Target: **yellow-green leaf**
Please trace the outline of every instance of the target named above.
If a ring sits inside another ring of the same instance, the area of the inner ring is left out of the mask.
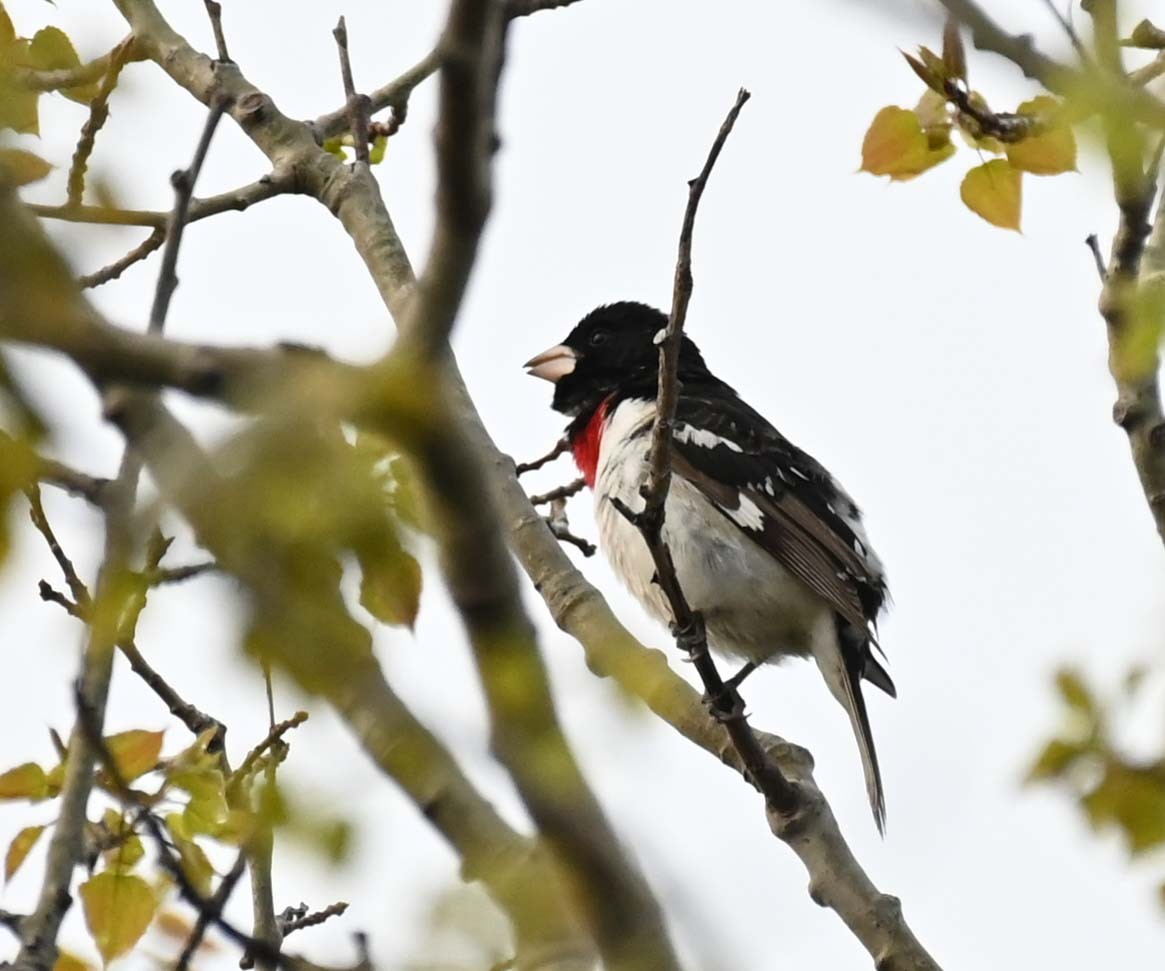
[[[934,147],[916,112],[889,105],[878,112],[863,141],[861,170],[876,175],[887,175],[897,182],[911,179],[948,158],[954,153],[954,147],[941,129],[932,129],[936,136]]]
[[[1061,739],[1053,739],[1046,745],[1029,770],[1026,777],[1026,782],[1035,782],[1058,778],[1082,755],[1088,751],[1086,745]]]
[[[360,551],[358,557],[361,569],[360,604],[382,622],[389,625],[413,627],[417,616],[422,585],[421,568],[415,559],[401,547],[386,543],[377,549]]]
[[[159,904],[150,885],[139,876],[113,873],[107,871],[98,874],[81,885],[80,890],[86,922],[98,949],[106,963],[131,950],[147,929]]]
[[[1097,703],[1092,693],[1079,672],[1070,668],[1064,668],[1057,672],[1055,681],[1058,692],[1065,703],[1074,710],[1085,715],[1093,715],[1097,710]]]
[[[34,763],[26,763],[0,774],[0,799],[27,799],[35,801],[46,798],[48,790],[45,772],[40,766]]]
[[[10,844],[5,857],[5,881],[9,880],[19,869],[47,827],[43,826],[27,827],[19,831]]]
[[[214,870],[204,850],[195,842],[191,840],[175,837],[175,845],[178,850],[183,871],[192,884],[205,896],[210,896],[212,878],[214,874]]]
[[[1108,766],[1100,783],[1081,802],[1093,826],[1098,828],[1107,824],[1116,825],[1122,832],[1131,853],[1136,854],[1165,844],[1165,778],[1159,769],[1132,767],[1114,761]]]
[[[43,179],[53,170],[52,165],[33,153],[22,149],[0,149],[0,183],[15,187],[20,187]]]
[[[893,176],[908,172],[915,172],[927,153],[927,142],[919,119],[914,112],[895,106],[888,106],[878,111],[863,140],[861,170],[872,174]]]
[[[109,736],[105,741],[123,782],[129,782],[152,770],[157,766],[163,742],[163,732],[152,732],[144,730],[132,730]]]
[[[86,961],[66,951],[60,950],[52,971],[91,971],[91,965]]]
[[[39,134],[38,93],[15,83],[10,70],[15,66],[27,66],[29,62],[29,42],[22,38],[15,38],[6,42],[0,41],[0,129],[7,127],[20,134]]]
[[[1057,123],[1053,120],[1062,107],[1056,98],[1041,96],[1020,104],[1017,113],[1048,120],[1048,126],[1043,132],[1007,145],[1007,157],[1016,168],[1039,175],[1054,175],[1076,170],[1077,146],[1073,130],[1066,124]]]
[[[50,26],[37,31],[31,41],[28,54],[32,65],[41,70],[71,69],[81,65],[80,59],[69,37],[59,28]],[[63,89],[61,93],[73,100],[87,104],[97,94],[98,86],[95,82],[86,85]]]
[[[13,24],[3,5],[4,4],[0,4],[0,50],[15,41],[16,37]]]
[[[961,185],[960,194],[963,201],[973,212],[992,224],[1005,229],[1020,230],[1022,205],[1022,173],[1005,159],[995,159],[974,168],[967,173]]]
[[[187,838],[197,833],[212,834],[227,820],[228,810],[225,795],[225,781],[221,770],[192,770],[172,773],[169,780],[171,784],[190,793],[190,799],[182,815]]]
[[[374,138],[370,149],[369,160],[370,164],[375,165],[382,163],[385,157],[388,141],[386,135],[379,135]]]

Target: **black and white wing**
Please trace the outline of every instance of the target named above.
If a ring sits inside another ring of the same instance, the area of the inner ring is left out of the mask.
[[[855,666],[861,675],[891,695],[895,693],[892,681],[867,647],[875,643],[873,628],[888,594],[883,569],[864,532],[856,504],[821,464],[787,440],[733,392],[718,387],[706,390],[684,388],[677,407],[673,459],[675,472],[691,482],[750,539],[758,544],[825,601],[844,622],[852,649],[863,655]]]

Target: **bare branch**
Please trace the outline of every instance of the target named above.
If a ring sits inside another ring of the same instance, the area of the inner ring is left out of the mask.
[[[369,147],[369,123],[370,103],[368,97],[356,92],[349,55],[348,38],[345,19],[342,15],[333,31],[338,50],[341,69],[342,80],[357,161],[366,165],[370,164]]]
[[[174,971],[187,971],[191,961],[201,945],[206,932],[212,923],[221,916],[229,899],[246,869],[246,853],[239,852],[230,870],[220,881],[218,886],[208,901],[205,909],[200,908],[192,930],[174,966]]]
[[[130,44],[129,61],[142,61],[146,55],[132,48],[132,35],[114,47],[110,52],[84,64],[75,67],[46,70],[27,68],[17,68],[13,74],[13,81],[18,85],[33,91],[54,91],[83,86],[99,81],[108,71],[112,60],[123,45]]]
[[[108,101],[124,67],[128,63],[133,47],[132,38],[127,38],[110,53],[98,92],[89,105],[90,113],[84,125],[72,159],[67,178],[67,197],[69,206],[81,205],[88,162],[94,147],[96,136],[108,118]]]
[[[205,0],[205,6],[211,23],[217,51],[219,63],[232,63],[228,50],[222,24],[222,5],[214,0]]]
[[[166,239],[165,229],[155,228],[141,243],[119,259],[93,273],[78,278],[78,285],[84,289],[100,286],[119,278],[123,272],[131,266],[142,261],[162,246]]]
[[[534,471],[548,464],[571,450],[570,440],[564,436],[555,444],[551,450],[544,455],[531,461],[517,464],[515,472],[519,476]]]
[[[178,282],[176,272],[177,260],[183,234],[188,218],[194,186],[206,157],[212,138],[224,111],[224,104],[220,101],[213,104],[209,111],[192,161],[187,169],[176,171],[170,179],[175,192],[175,202],[166,227],[166,243],[148,326],[148,332],[158,333],[163,329],[171,298]]]
[[[585,478],[580,477],[568,484],[551,490],[543,494],[534,495],[530,497],[530,504],[536,507],[553,503],[559,500],[568,498],[582,491],[586,486]]]

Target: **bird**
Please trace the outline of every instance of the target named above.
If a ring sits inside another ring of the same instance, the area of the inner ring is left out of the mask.
[[[727,658],[745,662],[734,685],[759,665],[792,657],[814,659],[830,692],[846,711],[859,749],[870,806],[879,832],[885,829],[884,790],[862,686],[863,680],[896,698],[896,686],[878,658],[877,621],[889,598],[884,568],[868,539],[857,504],[821,463],[797,447],[709,369],[695,342],[683,335],[678,360],[678,398],[671,442],[672,479],[664,508],[663,536],[674,561],[676,578],[692,609],[703,614],[710,649]],[[562,342],[526,361],[527,374],[553,383],[552,408],[570,418],[564,437],[592,494],[599,544],[616,575],[651,616],[669,625],[675,622],[667,599],[659,585],[647,543],[625,512],[642,510],[659,379],[659,344],[669,319],[660,310],[633,300],[602,305],[585,316]]]

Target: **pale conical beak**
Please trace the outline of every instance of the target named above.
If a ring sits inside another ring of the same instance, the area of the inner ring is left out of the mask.
[[[528,374],[554,383],[573,372],[577,363],[578,355],[572,348],[561,344],[550,348],[526,362],[523,366],[528,369]]]

